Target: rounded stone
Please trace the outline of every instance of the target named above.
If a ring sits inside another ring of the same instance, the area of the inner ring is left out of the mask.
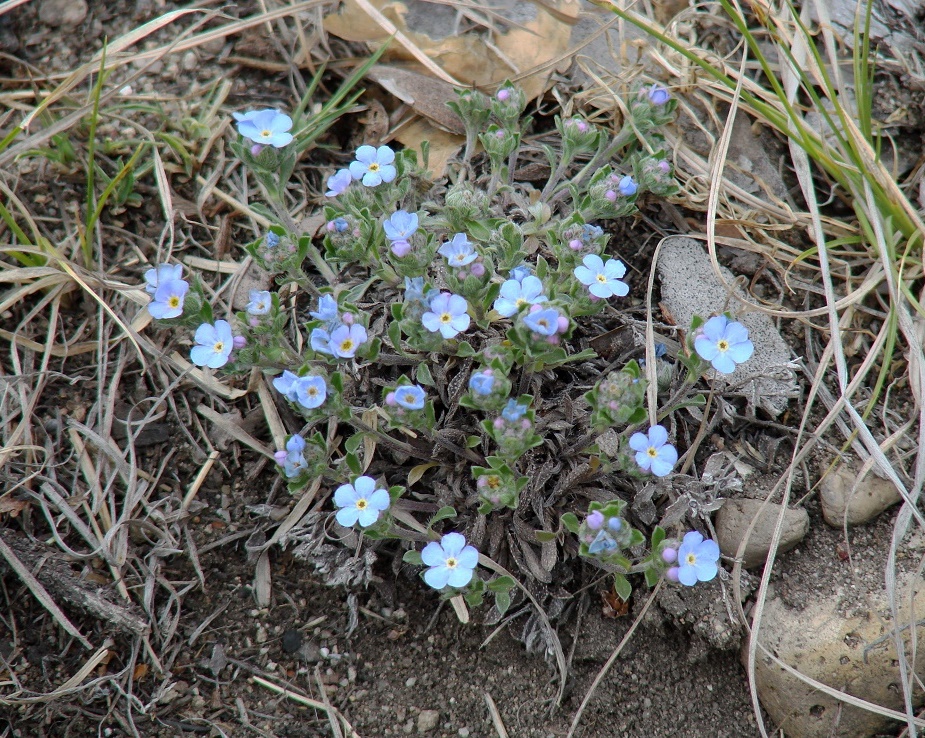
[[[303,640],[303,635],[299,630],[293,629],[288,629],[282,634],[281,642],[282,650],[288,654],[292,654],[296,652],[301,648]]]
[[[768,503],[762,511],[763,501],[750,499],[727,500],[717,514],[716,523],[717,542],[723,555],[735,557],[742,542],[748,534],[743,553],[743,567],[748,568],[757,567],[764,563],[770,550],[773,535],[781,508],[778,504]],[[804,508],[789,508],[784,511],[783,527],[777,546],[778,553],[787,551],[797,546],[809,530],[809,516]],[[749,526],[757,516],[758,520],[748,536]]]
[[[54,27],[75,27],[83,22],[88,12],[88,6],[85,0],[44,0],[39,7],[39,18],[42,23]]]
[[[848,466],[842,466],[821,479],[820,496],[823,518],[828,525],[839,528],[846,524],[850,526],[866,523],[888,508],[902,499],[897,489],[889,480],[881,479],[871,472],[859,478],[856,470]]]

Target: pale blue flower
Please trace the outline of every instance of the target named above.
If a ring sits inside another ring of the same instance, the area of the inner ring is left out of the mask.
[[[218,368],[225,365],[228,361],[233,347],[233,337],[230,324],[223,320],[219,320],[213,325],[206,323],[199,326],[194,334],[195,345],[191,351],[191,359],[194,364],[201,367]]]
[[[304,450],[306,446],[305,440],[300,435],[293,435],[286,443],[286,456],[283,463],[285,476],[290,479],[297,477],[303,470],[307,469],[307,462],[304,456]]]
[[[550,307],[529,313],[523,317],[523,322],[525,326],[535,333],[545,336],[552,336],[558,333],[560,313],[554,308]]]
[[[328,330],[320,327],[312,328],[310,335],[310,346],[316,352],[328,355],[334,355],[331,346],[331,335]]]
[[[275,388],[289,400],[293,402],[297,401],[296,388],[296,384],[300,377],[289,370],[284,370],[283,374],[273,379],[272,383]]]
[[[472,374],[469,383],[469,388],[473,393],[478,395],[487,396],[492,393],[494,386],[495,378],[493,370],[483,370]]]
[[[182,314],[186,295],[189,289],[189,284],[182,280],[170,280],[172,281],[161,282],[155,291],[153,299],[147,306],[151,316],[157,319],[167,319],[177,317]]]
[[[476,548],[467,544],[464,535],[454,532],[443,535],[440,542],[433,541],[427,544],[421,553],[423,563],[430,568],[424,574],[425,582],[434,589],[442,589],[447,585],[457,588],[465,587],[472,579],[474,570],[478,564],[478,552]]]
[[[367,332],[364,326],[355,323],[351,325],[341,325],[331,332],[329,344],[330,352],[335,356],[339,358],[351,358],[355,356],[357,350],[367,339]]]
[[[297,378],[293,388],[295,392],[297,403],[308,409],[314,409],[322,405],[326,399],[327,389],[326,383],[323,377],[310,375]]]
[[[345,527],[351,527],[357,523],[364,528],[373,525],[390,505],[390,497],[387,490],[383,488],[377,489],[375,480],[367,476],[360,476],[351,484],[343,484],[335,491],[334,501],[339,509],[335,516],[338,523]]]
[[[628,285],[620,280],[626,273],[626,266],[619,260],[609,259],[605,264],[599,255],[589,254],[583,258],[583,264],[574,269],[574,275],[580,282],[588,287],[591,294],[599,298],[605,299],[614,296],[626,296],[629,291]]]
[[[389,183],[395,178],[397,171],[393,163],[395,159],[395,153],[387,146],[381,146],[377,149],[369,145],[363,145],[356,150],[356,160],[349,165],[349,170],[354,180],[361,180],[363,185],[370,187],[377,186],[383,182]]]
[[[621,177],[616,188],[622,196],[629,197],[637,193],[638,187],[632,177],[628,175]]]
[[[438,253],[444,256],[447,260],[449,266],[455,268],[465,266],[473,262],[478,256],[473,244],[468,240],[465,233],[456,233],[453,237],[451,241],[445,243],[438,249]]]
[[[319,299],[318,310],[309,312],[310,316],[318,320],[328,323],[338,321],[338,307],[336,299],[331,294],[322,294]]]
[[[665,104],[670,100],[671,96],[667,89],[657,84],[650,86],[648,92],[648,97],[651,103],[656,106],[661,106]]]
[[[425,302],[424,289],[424,281],[423,277],[417,277],[413,278],[405,277],[405,287],[404,302]]]
[[[510,270],[509,278],[520,283],[527,277],[532,275],[532,270],[527,264],[521,264]]]
[[[233,113],[237,123],[238,132],[244,137],[258,144],[281,148],[292,142],[293,136],[288,131],[293,127],[293,120],[288,116],[272,108],[243,114]]]
[[[417,230],[419,226],[419,218],[417,213],[410,213],[404,210],[397,210],[389,219],[385,220],[383,225],[386,237],[390,241],[403,241],[407,242]]]
[[[173,281],[182,281],[182,274],[183,266],[180,264],[173,265],[165,263],[159,265],[155,268],[149,269],[144,274],[145,284],[145,291],[153,296],[159,285]]]
[[[505,420],[512,423],[516,422],[524,416],[528,410],[528,406],[520,403],[515,399],[509,399],[509,400],[505,407],[501,413],[501,417]]]
[[[396,388],[394,395],[395,402],[404,409],[413,410],[421,410],[425,407],[426,394],[424,389],[417,385],[403,385]]]
[[[754,345],[748,336],[748,329],[739,322],[730,321],[725,315],[711,317],[701,329],[700,333],[695,339],[695,349],[699,356],[712,364],[713,368],[722,373],[729,374],[735,371],[737,365],[750,359],[754,352]]]
[[[649,471],[657,477],[664,477],[671,473],[678,459],[678,453],[674,446],[668,443],[668,434],[666,429],[660,425],[651,426],[647,434],[635,432],[630,439],[629,444],[630,448],[636,451],[635,460],[642,470]]]
[[[717,574],[720,551],[716,542],[709,539],[705,540],[699,532],[691,531],[686,533],[678,550],[678,568],[677,575],[680,582],[687,586],[693,586],[699,581],[703,582],[712,580]]]
[[[439,331],[445,339],[451,339],[470,326],[470,317],[467,313],[468,305],[465,299],[458,295],[447,293],[441,293],[433,298],[430,302],[430,309],[422,315],[422,324],[429,331],[435,333]]]
[[[265,241],[266,247],[272,249],[279,245],[281,239],[279,235],[274,232],[270,231],[265,235]]]
[[[249,301],[246,307],[246,313],[253,315],[265,315],[270,312],[272,305],[272,297],[269,291],[250,290],[249,295]]]
[[[524,276],[519,282],[516,278],[507,279],[501,286],[499,294],[493,305],[495,311],[504,317],[510,317],[517,313],[522,307],[545,302],[549,299],[543,292],[543,285],[540,279],[532,275]]]
[[[335,197],[343,194],[351,183],[353,178],[349,169],[340,169],[328,178],[326,184],[328,189],[325,194],[328,197]]]

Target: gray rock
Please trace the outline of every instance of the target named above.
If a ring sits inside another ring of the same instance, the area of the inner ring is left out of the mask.
[[[835,598],[821,596],[809,599],[801,610],[788,607],[779,597],[771,596],[766,602],[758,639],[765,650],[808,677],[883,707],[902,711],[903,698],[892,633],[893,624],[883,616],[890,614],[888,600],[883,591],[869,593],[870,612],[859,616],[844,617]],[[784,728],[788,738],[865,738],[889,731],[889,719],[842,702],[808,685],[785,670],[759,649],[755,677],[757,691],[762,705],[776,723]],[[900,605],[900,625],[925,618],[925,584],[914,570],[897,577],[896,601]],[[917,638],[915,672],[921,675],[925,669],[925,627],[913,628]],[[912,649],[907,626],[902,631],[907,655]],[[922,695],[918,691],[915,701],[921,705]],[[914,610],[910,610],[910,601],[914,601]]]
[[[434,730],[437,726],[439,721],[440,715],[439,711],[435,710],[422,710],[419,714],[417,720],[417,731],[420,735]]]
[[[743,556],[743,567],[750,568],[762,565],[765,561],[769,552],[776,523],[781,508],[779,504],[770,503],[762,510],[763,501],[751,499],[727,500],[717,514],[715,523],[718,542],[723,555],[735,557],[753,519],[758,518],[754,528],[746,540]],[[809,530],[809,518],[805,508],[786,509],[784,515],[782,533],[776,548],[778,552],[788,551],[799,545]]]
[[[879,514],[902,499],[900,494],[892,482],[878,477],[871,472],[859,478],[856,470],[848,466],[841,466],[821,480],[820,497],[823,516],[826,523],[839,529],[846,523],[850,526],[866,523]]]
[[[54,27],[74,27],[82,23],[86,17],[88,10],[86,0],[44,0],[39,7],[39,18],[42,23]]]
[[[658,272],[662,287],[662,299],[681,328],[688,326],[695,314],[705,319],[725,311],[738,312],[743,307],[740,302],[727,296],[727,289],[715,274],[708,254],[698,241],[685,237],[674,237],[663,242],[658,265]],[[734,374],[717,376],[718,387],[728,385],[730,394],[746,397],[751,407],[760,407],[776,416],[783,412],[789,399],[797,396],[799,391],[791,362],[791,351],[768,316],[763,313],[750,312],[739,315],[737,319],[748,328],[755,350],[750,360],[738,366]],[[728,269],[720,267],[723,278],[727,284],[733,284],[734,276]],[[745,292],[736,286],[732,291],[745,299]]]

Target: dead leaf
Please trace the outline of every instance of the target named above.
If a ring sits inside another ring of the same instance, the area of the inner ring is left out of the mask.
[[[453,86],[429,75],[400,66],[377,64],[366,74],[391,94],[446,131],[458,135],[464,135],[465,129],[457,115],[447,107],[447,103],[456,98]]]
[[[434,126],[427,119],[421,118],[400,129],[396,135],[396,139],[407,147],[417,151],[419,160],[423,160],[421,146],[423,141],[429,141],[429,156],[427,169],[431,172],[433,180],[441,179],[446,173],[448,162],[455,157],[465,142],[465,138],[448,133]]]

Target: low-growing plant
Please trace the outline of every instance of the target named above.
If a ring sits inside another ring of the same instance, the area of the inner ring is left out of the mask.
[[[558,144],[544,147],[550,174],[541,190],[515,178],[523,137],[531,124],[522,90],[505,83],[492,97],[475,90],[459,91],[452,106],[467,130],[466,152],[445,181],[432,182],[415,152],[363,144],[349,166],[328,176],[322,237],[298,231],[286,209],[286,195],[305,123],[272,108],[235,114],[240,139],[232,146],[260,185],[275,224],[246,250],[283,290],[295,285],[311,295],[309,309],[284,310],[279,291],[252,291],[245,311],[217,319],[199,279],[184,280],[180,266],[163,264],[144,275],[152,298],[148,310],[162,325],[195,329],[192,363],[238,376],[260,369],[305,425],[291,434],[275,458],[293,494],[320,478],[334,487],[335,523],[376,539],[405,540],[404,561],[424,567],[423,580],[449,597],[461,594],[474,606],[490,593],[501,614],[509,607],[514,580],[506,574],[485,580],[478,573],[480,554],[470,541],[486,528],[478,519],[526,517],[539,505],[558,512],[559,526],[538,513],[532,543],[558,543],[613,574],[617,594],[628,599],[631,575],[641,574],[650,586],[663,578],[689,586],[716,577],[720,550],[695,530],[672,537],[656,525],[647,538],[631,524],[624,499],[591,503],[587,510],[567,511],[568,490],[538,503],[524,499],[540,459],[561,453],[548,434],[538,391],[597,355],[576,346],[602,313],[616,311],[629,292],[626,264],[608,253],[609,237],[598,223],[632,215],[642,194],[663,198],[677,192],[659,128],[673,119],[676,102],[660,85],[635,88],[626,104],[630,115],[615,135],[578,116],[555,120]],[[678,356],[679,373],[667,361],[663,345],[655,348],[656,360],[669,369],[663,407],[646,409],[646,378],[634,359],[600,377],[583,396],[588,412],[575,413],[577,480],[669,478],[680,458],[663,423],[679,407],[706,403],[695,387],[708,372],[730,373],[754,351],[746,329],[726,314],[695,321]],[[428,462],[409,471],[409,487],[437,464],[450,468],[455,489],[415,493],[386,483],[411,456]],[[332,448],[314,427],[333,420],[351,430]],[[374,467],[369,448],[394,456]],[[615,432],[620,442],[606,448],[596,439]],[[425,528],[411,513],[433,512]],[[564,383],[552,387],[553,398],[565,391]],[[427,539],[422,552],[410,544]]]

